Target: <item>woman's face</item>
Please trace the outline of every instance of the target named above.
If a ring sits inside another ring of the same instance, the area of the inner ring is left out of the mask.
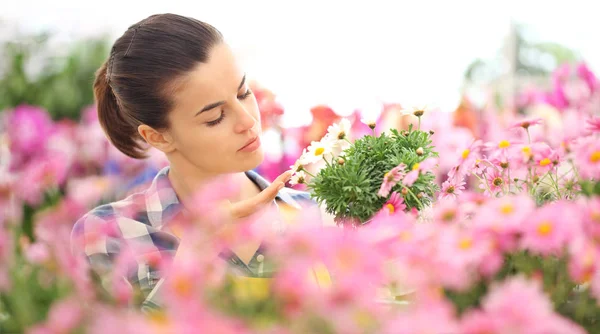
[[[169,114],[170,127],[167,131],[171,138],[173,150],[170,154],[179,161],[183,160],[206,174],[218,174],[240,172],[255,168],[262,162],[264,154],[260,141],[261,128],[260,115],[255,97],[249,89],[248,80],[236,61],[232,51],[224,42],[212,48],[207,63],[200,64],[183,79],[173,97],[175,104],[174,109]]]

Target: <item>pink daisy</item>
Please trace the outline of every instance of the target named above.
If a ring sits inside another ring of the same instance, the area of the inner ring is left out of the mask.
[[[598,133],[599,131],[600,133],[600,117],[596,116],[597,117],[592,117],[586,121],[586,130],[593,133],[594,132]]]
[[[405,185],[410,187],[417,180],[420,173],[422,172],[424,173],[430,171],[434,168],[438,161],[436,158],[428,158],[420,163],[415,163],[413,166],[411,171],[407,174],[405,176],[402,182]]]
[[[384,205],[382,209],[382,210],[386,211],[389,215],[393,215],[406,209],[406,205],[404,203],[404,198],[397,192],[393,192],[390,197],[390,198]]]
[[[461,178],[460,180],[456,180],[450,179],[444,182],[442,185],[441,194],[440,192],[439,198],[443,198],[448,197],[455,199],[459,195],[460,195],[465,188],[465,183],[463,179]]]
[[[528,119],[513,123],[510,127],[511,128],[519,128],[519,127],[523,128],[527,130],[530,126],[539,125],[543,124],[542,123],[542,119],[540,118],[534,118],[532,119]]]
[[[485,174],[485,178],[484,183],[480,184],[480,188],[485,190],[486,194],[494,196],[502,191],[505,184],[507,183],[502,174],[499,168],[488,168]]]
[[[579,170],[580,177],[584,179],[600,179],[600,141],[596,138],[590,136],[581,139],[577,144],[573,146],[575,164]]]
[[[403,162],[397,166],[393,168],[388,172],[384,176],[380,189],[378,193],[378,196],[384,197],[388,196],[391,190],[405,175],[405,171],[406,166]]]

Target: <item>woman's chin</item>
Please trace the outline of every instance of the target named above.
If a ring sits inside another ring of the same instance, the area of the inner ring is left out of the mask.
[[[262,148],[262,147],[255,151],[248,154],[242,159],[238,162],[240,163],[239,168],[243,170],[244,171],[252,170],[258,167],[263,162],[264,158],[264,152]]]

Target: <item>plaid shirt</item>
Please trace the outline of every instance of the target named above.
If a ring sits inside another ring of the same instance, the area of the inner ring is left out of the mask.
[[[126,278],[129,283],[141,291],[145,299],[142,305],[143,310],[159,308],[160,304],[157,292],[164,280],[163,276],[157,268],[152,266],[148,261],[149,255],[170,259],[174,257],[180,240],[167,225],[183,208],[167,176],[170,167],[165,167],[156,176],[147,190],[131,195],[120,201],[98,206],[79,219],[74,225],[71,238],[72,251],[77,254],[84,254],[92,268],[100,277],[105,288],[108,287],[118,255],[127,247],[133,251],[136,262],[127,272]],[[239,275],[253,277],[263,277],[261,262],[265,261],[261,245],[247,265],[235,254],[229,250],[222,251],[221,257],[229,263],[231,268]],[[302,201],[311,201],[307,193],[285,188],[278,193],[275,203],[279,202],[300,209]],[[269,182],[253,171],[249,171],[245,174],[262,190],[269,186]],[[109,231],[112,233],[97,233],[100,231]],[[136,250],[143,253],[135,254]]]

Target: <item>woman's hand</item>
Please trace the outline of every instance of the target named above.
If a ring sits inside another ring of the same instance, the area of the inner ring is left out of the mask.
[[[286,182],[291,178],[292,172],[290,171],[286,171],[277,177],[271,184],[271,185],[263,190],[258,194],[250,198],[234,203],[229,203],[229,208],[232,219],[240,219],[251,215],[259,211],[274,200],[280,190],[284,187]]]

